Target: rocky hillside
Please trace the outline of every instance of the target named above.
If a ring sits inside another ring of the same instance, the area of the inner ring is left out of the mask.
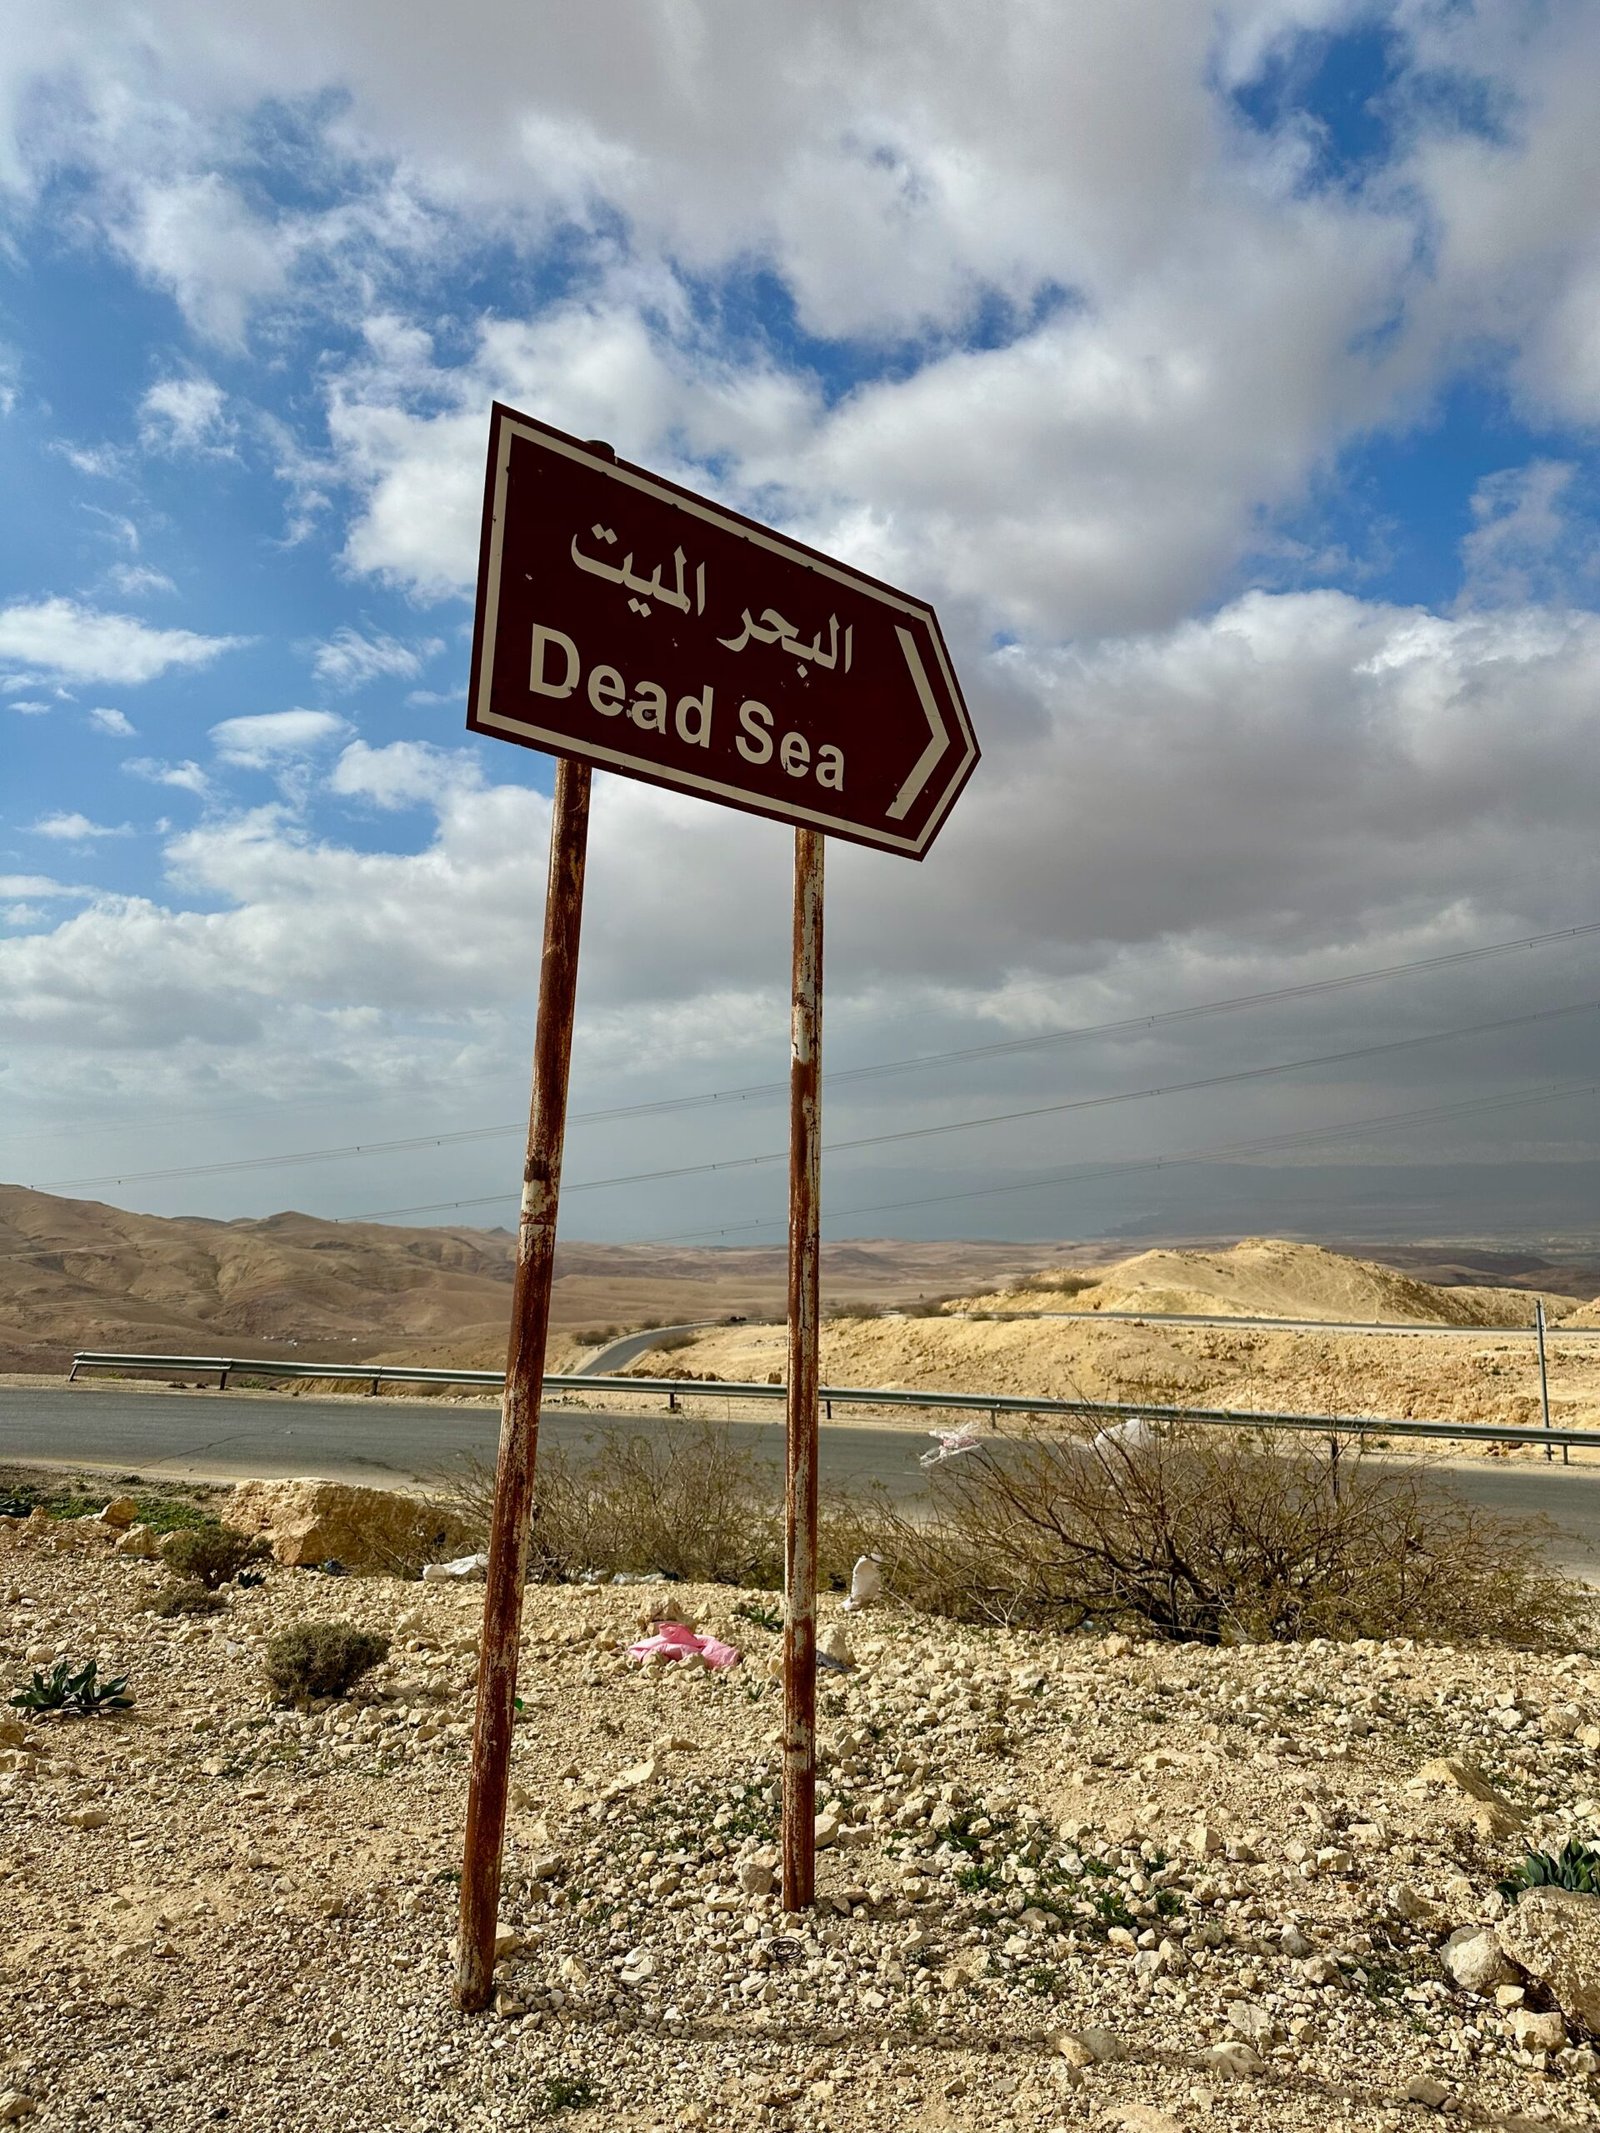
[[[1093,1274],[1069,1267],[1042,1267],[1015,1288],[953,1300],[950,1310],[1134,1312],[1272,1317],[1376,1323],[1434,1322],[1454,1325],[1527,1326],[1540,1292],[1552,1320],[1571,1314],[1581,1299],[1552,1291],[1430,1283],[1374,1261],[1282,1239],[1251,1238],[1225,1250],[1153,1249]]]
[[[504,1231],[331,1222],[291,1211],[259,1220],[164,1219],[0,1185],[0,1370],[59,1370],[75,1348],[212,1353],[230,1348],[303,1359],[385,1359],[497,1367],[504,1358],[514,1240]],[[782,1313],[785,1290],[784,1251],[593,1245],[578,1241],[559,1246],[553,1316],[557,1328],[584,1329]],[[832,1296],[893,1303],[965,1283],[1015,1279],[1039,1248],[987,1243],[901,1243],[893,1240],[844,1242],[824,1249],[824,1283]]]
[[[275,1568],[216,1616],[167,1622],[144,1610],[160,1574],[110,1534],[0,1523],[0,1693],[60,1656],[125,1673],[137,1702],[127,1718],[65,1724],[10,1714],[0,1721],[0,2117],[15,2123],[326,2128],[561,2124],[626,2133],[861,2133],[884,2128],[952,2133],[1400,2133],[1435,2121],[1526,2133],[1600,2125],[1600,1898],[1497,1893],[1526,1851],[1599,1840],[1600,1666],[1593,1655],[1384,1642],[1218,1650],[962,1629],[888,1605],[845,1622],[825,1599],[823,1631],[855,1664],[821,1686],[818,1910],[786,1917],[774,1892],[778,1690],[767,1594],[685,1586],[539,1589],[529,1598],[494,2013],[464,2020],[449,2001],[481,1591]],[[394,1638],[391,1656],[347,1701],[306,1713],[272,1708],[261,1657],[274,1630],[333,1614]],[[723,1635],[746,1654],[732,1675],[632,1666],[623,1649],[661,1611]]]

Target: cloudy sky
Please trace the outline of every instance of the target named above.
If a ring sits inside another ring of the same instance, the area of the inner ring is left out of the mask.
[[[1600,1145],[1599,926],[1600,469],[1600,13],[1582,0],[1019,0],[983,12],[950,0],[636,0],[562,4],[157,0],[90,11],[12,0],[0,56],[0,1177],[159,1212],[389,1214],[494,1224],[515,1211],[548,812],[549,763],[463,730],[486,413],[495,396],[791,530],[938,605],[986,757],[926,864],[838,846],[829,855],[829,1232],[1070,1237],[1118,1227],[1318,1226],[1536,1234],[1573,1226],[1556,1189]],[[775,824],[597,777],[564,1229],[595,1238],[781,1236],[790,836]]]

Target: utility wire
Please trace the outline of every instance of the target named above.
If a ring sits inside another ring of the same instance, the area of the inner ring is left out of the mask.
[[[1192,1092],[1423,1047],[1460,1038],[1600,1011],[1600,1003],[1588,1002],[1288,1062],[1240,1069],[1179,1083],[1067,1100],[1056,1103],[844,1140],[823,1142],[823,1154],[835,1154],[964,1132],[993,1125]],[[788,1161],[788,1149],[574,1182],[562,1188],[569,1193],[673,1180],[725,1171],[753,1169]],[[517,1196],[504,1191],[471,1199],[379,1211],[350,1219],[380,1220],[499,1204]]]
[[[1238,1156],[1262,1154],[1388,1128],[1600,1093],[1600,1081],[1582,1084],[1558,1085],[1531,1093],[1465,1101],[1390,1114],[1292,1133],[1086,1168],[1080,1167],[1006,1184],[869,1204],[829,1211],[829,1219],[837,1220],[1091,1181],[1106,1177],[1210,1163]],[[681,1242],[784,1226],[784,1215],[635,1241],[646,1244]]]
[[[829,1088],[890,1075],[1001,1056],[1099,1037],[1134,1033],[1196,1018],[1289,1000],[1301,999],[1401,975],[1409,975],[1600,933],[1600,920],[1548,933],[1378,968],[1149,1014],[824,1073],[824,1086]],[[33,1189],[53,1191],[203,1177],[480,1142],[526,1132],[524,1121],[438,1133],[132,1172],[126,1171],[43,1181]],[[783,1080],[570,1114],[568,1125],[604,1123],[787,1095],[788,1083]]]

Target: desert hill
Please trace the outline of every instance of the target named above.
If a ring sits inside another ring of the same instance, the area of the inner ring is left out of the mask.
[[[59,1370],[77,1348],[190,1353],[244,1352],[332,1360],[398,1360],[498,1368],[504,1357],[514,1241],[507,1231],[332,1222],[292,1211],[257,1220],[165,1219],[0,1184],[0,1370]],[[559,1247],[552,1321],[557,1333],[782,1312],[786,1287],[783,1249],[597,1245],[576,1242]],[[1015,1282],[1042,1247],[986,1243],[908,1243],[868,1240],[824,1247],[824,1284],[832,1299],[878,1306],[977,1283]],[[551,1349],[558,1366],[575,1344]]]
[[[1550,1320],[1566,1318],[1578,1304],[1572,1295],[1514,1287],[1433,1284],[1374,1261],[1338,1254],[1317,1245],[1254,1237],[1225,1250],[1155,1249],[1129,1258],[1096,1275],[1066,1266],[1041,1269],[1015,1288],[954,1300],[951,1311],[1053,1312],[1136,1311],[1162,1315],[1197,1314],[1390,1323],[1431,1322],[1464,1326],[1526,1326],[1541,1294]]]

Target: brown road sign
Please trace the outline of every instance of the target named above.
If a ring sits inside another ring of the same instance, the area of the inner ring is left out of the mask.
[[[468,715],[471,729],[913,858],[923,858],[978,759],[977,743],[934,613],[923,603],[661,478],[496,403],[492,419]]]

